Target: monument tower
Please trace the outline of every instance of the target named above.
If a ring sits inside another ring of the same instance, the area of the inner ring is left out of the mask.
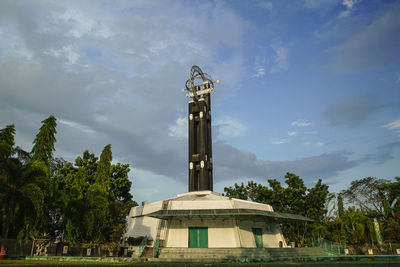
[[[189,113],[188,120],[188,143],[189,179],[188,188],[189,192],[207,190],[213,191],[213,175],[212,152],[211,119],[211,103],[210,94],[214,87],[214,83],[209,75],[203,72],[198,66],[194,65],[190,71],[190,77],[186,82],[186,96],[187,96],[193,99],[189,101],[188,108]]]
[[[213,174],[211,128],[211,115],[210,94],[215,82],[197,66],[193,66],[190,71],[190,77],[186,83],[187,96],[191,98],[188,105],[189,151],[188,155],[189,167],[189,191],[170,198],[151,203],[143,202],[142,206],[132,207],[129,214],[127,229],[123,237],[125,246],[129,244],[129,238],[143,238],[142,245],[156,257],[167,259],[194,259],[199,260],[208,258],[223,259],[240,259],[249,258],[258,259],[271,257],[271,251],[265,248],[288,248],[280,227],[281,223],[288,220],[301,221],[313,221],[300,215],[275,212],[271,205],[228,197],[213,191]],[[136,257],[148,257],[148,253],[139,247]],[[286,252],[280,251],[284,256]]]

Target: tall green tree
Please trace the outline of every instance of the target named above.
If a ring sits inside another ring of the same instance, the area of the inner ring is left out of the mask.
[[[42,121],[42,125],[39,130],[39,132],[36,137],[33,143],[32,154],[32,160],[37,160],[42,161],[49,165],[49,162],[53,155],[53,151],[55,151],[54,145],[56,141],[55,134],[57,133],[56,128],[57,124],[56,123],[56,118],[51,115],[46,119]]]
[[[6,162],[9,159],[13,152],[15,143],[14,144],[15,126],[13,125],[7,125],[5,128],[0,130],[0,163],[2,168],[5,168]]]
[[[133,201],[130,192],[132,183],[129,181],[128,174],[130,170],[128,164],[111,164],[112,159],[111,146],[107,144],[101,153],[100,160],[93,154],[85,151],[82,156],[77,157],[75,161],[75,166],[69,163],[64,164],[63,168],[58,172],[59,188],[68,195],[62,217],[64,237],[64,241],[74,243],[81,242],[89,244],[98,244],[108,241],[118,241],[123,234],[126,221],[126,217],[131,207],[138,204]]]
[[[106,188],[108,188],[110,183],[111,164],[112,158],[111,144],[107,144],[102,151],[98,165],[96,171],[95,178],[97,183],[100,184]]]
[[[44,120],[34,141],[31,154],[14,145],[15,127],[11,124],[0,130],[0,233],[3,238],[31,239],[40,236],[45,233],[50,234],[54,238],[61,238],[65,241],[73,243],[82,242],[88,244],[98,244],[108,241],[116,243],[123,234],[126,223],[126,217],[131,207],[137,204],[133,200],[130,192],[132,184],[128,177],[130,169],[128,164],[112,164],[112,158],[111,145],[105,146],[100,156],[100,160],[93,154],[86,150],[82,156],[77,157],[74,164],[53,156],[56,130],[56,119],[52,116]]]
[[[54,193],[51,185],[50,176],[49,162],[52,158],[52,153],[55,149],[54,148],[56,129],[56,117],[50,116],[42,121],[42,125],[33,143],[32,153],[32,158],[24,165],[20,164],[19,174],[15,178],[13,184],[16,189],[14,192],[16,199],[16,204],[13,211],[14,216],[13,229],[14,234],[20,239],[30,239],[41,235],[48,232],[51,219],[49,215],[49,204]]]
[[[342,195],[345,200],[347,200],[347,203],[351,205],[355,205],[360,211],[373,213],[377,216],[384,217],[384,202],[382,198],[382,189],[391,181],[384,179],[379,179],[372,177],[367,177],[362,179],[352,181],[349,188],[342,191]]]
[[[111,171],[109,193],[109,214],[107,226],[105,230],[106,235],[108,241],[113,242],[118,242],[125,231],[126,221],[126,215],[128,214],[132,206],[138,206],[136,202],[132,200],[132,196],[130,193],[131,186],[132,184],[128,177],[128,173],[130,172],[129,164],[122,164],[118,163],[111,166]]]
[[[45,206],[45,196],[48,189],[48,168],[42,161],[31,161],[28,153],[17,147],[14,147],[14,138],[15,130],[13,126],[8,126],[0,131],[1,147],[0,173],[2,185],[1,187],[2,201],[2,220],[1,218],[2,236],[5,238],[18,238],[22,239],[31,238],[44,231],[46,227],[46,220],[47,216]]]
[[[0,200],[0,225],[1,233],[3,237],[7,237],[11,219],[13,207],[15,202],[15,196],[13,193],[14,187],[9,184],[13,181],[12,177],[18,167],[14,161],[11,157],[14,149],[14,141],[15,129],[14,125],[7,125],[5,128],[0,130]]]

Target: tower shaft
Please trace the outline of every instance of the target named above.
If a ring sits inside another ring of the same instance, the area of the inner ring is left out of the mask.
[[[189,102],[189,121],[188,125],[189,134],[188,138],[189,144],[189,192],[194,191],[208,190],[212,191],[213,189],[212,157],[211,122],[210,93],[202,95],[204,96],[196,101],[193,100]]]

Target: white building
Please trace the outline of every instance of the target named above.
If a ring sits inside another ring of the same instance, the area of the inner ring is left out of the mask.
[[[302,216],[274,212],[270,205],[226,197],[211,191],[196,191],[181,194],[169,199],[134,207],[130,211],[127,230],[123,238],[147,236],[152,246],[155,240],[160,240],[160,246],[167,248],[270,248],[288,247],[282,234],[279,223],[285,220],[299,220],[312,221]]]

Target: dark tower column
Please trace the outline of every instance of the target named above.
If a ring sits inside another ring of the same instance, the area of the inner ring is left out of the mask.
[[[191,77],[186,83],[187,96],[192,97],[194,100],[189,101],[188,110],[189,108],[188,125],[189,132],[188,137],[189,146],[188,152],[189,166],[189,182],[188,186],[189,191],[213,190],[213,179],[212,148],[211,121],[210,93],[213,89],[213,82],[209,76],[201,71],[200,67],[193,66],[191,70]]]

